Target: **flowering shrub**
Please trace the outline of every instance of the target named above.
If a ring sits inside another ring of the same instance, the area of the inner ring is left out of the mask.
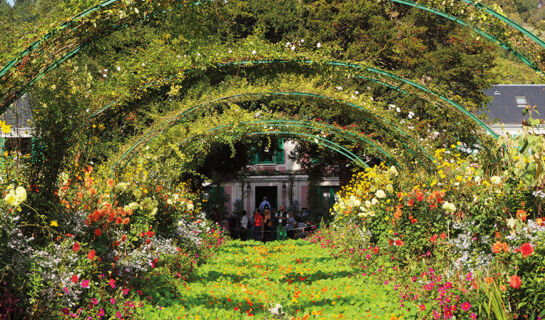
[[[176,285],[171,281],[186,279],[224,240],[222,232],[205,220],[196,199],[182,184],[168,190],[150,178],[151,174],[139,166],[115,178],[107,177],[102,169],[96,171],[91,167],[86,167],[81,173],[63,174],[57,195],[62,208],[60,212],[48,217],[41,216],[26,204],[27,190],[14,184],[24,180],[12,174],[2,180],[9,185],[4,185],[4,199],[0,203],[0,238],[1,276],[4,284],[0,290],[2,314],[11,317],[24,314],[39,318],[72,318],[101,319],[106,318],[141,319],[144,302],[155,304]],[[25,216],[30,210],[41,223],[36,225],[26,222]],[[31,236],[30,228],[39,228],[42,237],[38,241]]]
[[[335,254],[347,255],[364,268],[370,268],[372,262],[385,261],[385,268],[394,268],[404,272],[381,272],[379,278],[400,283],[404,288],[403,301],[410,299],[422,306],[422,317],[441,318],[476,318],[479,307],[483,317],[501,313],[538,319],[545,316],[545,310],[539,302],[545,299],[542,279],[544,275],[545,223],[536,204],[536,183],[528,184],[512,174],[511,170],[487,172],[475,157],[463,155],[455,144],[449,149],[436,150],[437,170],[435,174],[416,172],[410,175],[397,175],[393,168],[377,167],[355,174],[352,182],[341,191],[341,198],[332,211],[336,223],[328,237],[331,247],[335,247]],[[386,258],[372,258],[361,251],[377,247]],[[490,301],[497,298],[499,302],[492,309]]]

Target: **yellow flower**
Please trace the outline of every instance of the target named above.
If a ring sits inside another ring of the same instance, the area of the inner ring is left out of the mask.
[[[2,132],[6,134],[9,134],[11,131],[11,125],[7,125],[5,122],[0,120],[0,127]]]
[[[58,227],[59,226],[57,221],[56,220],[52,220],[50,224],[50,226],[54,227]]]

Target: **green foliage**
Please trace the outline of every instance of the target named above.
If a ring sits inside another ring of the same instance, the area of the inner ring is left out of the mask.
[[[416,314],[416,308],[408,303],[409,310],[400,310],[394,298],[395,294],[394,287],[376,283],[371,279],[362,275],[345,261],[330,256],[326,250],[304,240],[292,241],[263,244],[251,241],[244,242],[232,241],[222,247],[213,261],[200,267],[188,282],[178,283],[175,293],[178,297],[165,299],[161,309],[149,304],[145,308],[145,318],[150,319],[174,319],[178,316],[235,319],[252,315],[257,318],[284,317],[318,317],[331,318],[341,316],[351,319],[376,316],[380,319],[398,318],[400,316],[411,318]]]

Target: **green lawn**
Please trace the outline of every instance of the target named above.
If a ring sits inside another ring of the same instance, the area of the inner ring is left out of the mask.
[[[327,250],[303,240],[291,241],[267,243],[232,241],[222,247],[216,256],[211,258],[207,264],[200,267],[188,283],[181,282],[177,290],[177,296],[162,300],[162,307],[146,305],[146,319],[239,319],[248,317],[273,319],[270,309],[279,304],[286,319],[296,318],[309,319],[398,319],[401,313],[393,285],[374,285],[370,279],[345,263],[330,256]]]

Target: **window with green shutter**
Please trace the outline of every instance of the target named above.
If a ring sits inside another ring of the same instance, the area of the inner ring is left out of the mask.
[[[284,139],[278,139],[273,142],[273,147],[269,151],[262,150],[258,151],[254,151],[250,159],[250,164],[284,164],[285,160],[284,149]]]

